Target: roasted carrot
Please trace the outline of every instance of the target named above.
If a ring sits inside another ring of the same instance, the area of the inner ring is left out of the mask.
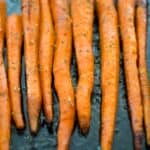
[[[9,91],[11,106],[12,116],[17,128],[20,129],[24,128],[24,123],[21,105],[21,97],[20,86],[21,68],[21,54],[22,36],[22,25],[21,16],[20,16],[16,14],[12,14],[12,15],[7,17],[6,32],[7,30],[7,47],[8,53],[7,51],[8,65],[8,81]]]
[[[40,81],[38,65],[38,51],[39,33],[39,29],[40,9],[40,5],[39,0],[22,0],[23,21],[24,35],[24,42],[25,62],[26,69],[27,85],[27,97],[28,113],[31,131],[32,133],[36,133],[38,129],[38,123],[41,106],[42,101],[41,96]]]
[[[140,80],[141,89],[142,93],[142,97],[144,112],[144,122],[146,133],[147,144],[150,145],[150,85],[148,77],[148,72],[146,60],[146,46],[147,40],[146,36],[147,32],[147,15],[146,0],[137,0],[136,17],[136,30],[137,36],[138,54],[138,64]]]
[[[114,1],[112,0],[104,1],[106,0],[97,0],[97,8],[99,20],[100,43],[101,51],[101,87],[102,91],[101,122],[101,146],[102,150],[111,150],[113,141],[115,125],[117,108],[118,104],[118,95],[119,83],[120,53],[119,35],[118,24],[118,15],[115,6]]]
[[[0,0],[0,150],[9,150],[10,146],[10,139],[11,129],[10,131],[11,125],[11,115],[10,106],[8,90],[7,79],[4,65],[3,54],[4,41],[5,33],[6,14],[6,4],[5,0]]]
[[[78,118],[80,127],[83,133],[87,133],[88,130],[90,126],[91,114],[91,94],[93,89],[94,79],[94,58],[92,50],[92,45],[93,29],[94,9],[94,1],[92,0],[72,0],[71,2],[73,25],[73,32],[75,44],[75,49],[77,61],[79,77],[79,79],[76,92],[76,102]]]
[[[123,43],[123,53],[124,59],[125,77],[126,81],[128,98],[128,102],[130,110],[130,113],[133,131],[134,137],[134,142],[135,150],[142,150],[143,129],[143,111],[141,94],[140,87],[140,83],[138,75],[137,56],[138,56],[137,45],[135,29],[134,21],[135,17],[135,0],[119,0],[118,3],[119,14],[120,22],[121,36]]]
[[[50,8],[49,0],[40,0],[41,10],[41,15],[40,34],[40,48],[39,52],[40,68],[40,74],[42,93],[43,99],[43,103],[45,115],[48,123],[51,123],[53,117],[52,100],[52,91],[51,87],[52,81],[52,68],[53,58],[54,40],[54,31],[52,19]]]
[[[72,51],[72,31],[69,10],[68,0],[51,0],[52,16],[53,14],[56,37],[56,47],[54,57],[54,67],[53,65],[54,81],[55,87],[59,100],[59,108],[60,114],[58,132],[57,138],[58,142],[58,146],[57,149],[60,150],[68,150],[69,143],[72,132],[74,126],[75,114],[75,113],[74,91],[71,78],[70,67]]]

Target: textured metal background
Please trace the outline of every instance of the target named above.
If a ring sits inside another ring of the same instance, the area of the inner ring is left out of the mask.
[[[46,125],[44,116],[41,112],[40,130],[37,136],[32,136],[29,131],[26,109],[26,89],[25,78],[24,63],[24,59],[22,56],[22,77],[21,81],[22,89],[22,96],[24,112],[26,123],[26,127],[24,131],[17,131],[13,125],[12,127],[11,150],[56,150],[56,146],[57,142],[56,140],[57,136],[57,129],[59,113],[58,106],[58,100],[55,91],[53,92],[54,102],[54,120],[52,125],[50,128]],[[93,49],[95,57],[95,84],[92,97],[92,118],[90,131],[88,135],[84,136],[80,134],[77,124],[76,125],[72,137],[70,146],[70,150],[100,150],[99,141],[100,116],[100,112],[101,94],[99,81],[100,75],[100,58],[99,39],[97,22],[95,18],[94,31]],[[120,75],[120,87],[119,98],[118,111],[116,123],[115,135],[114,139],[113,150],[133,150],[132,137],[131,125],[130,124],[128,112],[127,99],[125,88],[124,73],[123,68],[122,55],[120,64],[121,68]],[[8,11],[8,15],[13,12],[20,13],[20,4],[21,0],[7,0]],[[77,78],[75,57],[73,56],[72,66],[71,70],[74,84],[75,87]],[[148,58],[149,70],[150,68],[150,42],[148,42]],[[148,24],[150,27],[150,0],[148,0],[148,7],[149,9],[148,14]],[[150,39],[150,29],[148,29],[148,36]],[[145,145],[144,145],[142,150],[146,150]]]

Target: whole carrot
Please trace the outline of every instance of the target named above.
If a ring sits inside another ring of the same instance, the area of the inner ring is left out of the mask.
[[[93,20],[94,18],[94,1],[92,0],[79,0],[81,1],[76,0],[72,0],[71,2],[72,10],[73,28],[73,32],[75,44],[75,48],[77,61],[78,68],[79,78],[78,84],[76,92],[76,101],[78,118],[80,127],[83,133],[87,133],[88,130],[90,126],[91,114],[91,94],[93,89],[94,79],[94,59],[92,49]]]
[[[147,40],[146,36],[147,32],[147,15],[146,0],[137,0],[136,17],[136,29],[137,35],[138,53],[138,64],[140,80],[142,95],[143,100],[144,114],[144,123],[146,132],[147,144],[150,145],[150,85],[148,77],[148,72],[146,60],[146,46]]]
[[[142,101],[141,97],[140,84],[138,75],[137,58],[137,53],[138,55],[137,49],[137,45],[135,29],[134,23],[135,11],[135,0],[119,0],[118,5],[119,10],[120,26],[121,32],[121,36],[123,43],[123,51],[124,59],[125,75],[127,87],[128,97],[128,102],[130,110],[130,113],[133,130],[134,138],[134,142],[135,150],[142,150],[143,127],[143,116]]]
[[[27,95],[28,113],[31,131],[32,133],[36,133],[38,129],[38,121],[40,113],[41,105],[42,101],[41,96],[40,81],[38,65],[38,52],[39,32],[39,27],[40,11],[40,7],[39,0],[22,0],[23,23],[24,33],[24,42],[25,62],[26,67],[27,87]]]
[[[52,81],[52,70],[53,58],[54,40],[54,30],[53,26],[51,13],[50,8],[49,0],[40,0],[41,10],[41,15],[40,34],[40,48],[39,52],[40,68],[41,89],[42,90],[43,98],[43,103],[45,115],[48,123],[51,123],[53,117],[52,100],[52,91],[51,87]]]
[[[24,128],[24,123],[22,111],[21,106],[21,100],[20,85],[21,67],[21,54],[22,36],[22,25],[21,16],[20,16],[16,14],[12,14],[11,16],[8,16],[7,21],[7,29],[6,27],[7,35],[7,46],[8,52],[7,51],[8,60],[8,76],[9,90],[11,105],[12,116],[16,125],[17,128],[20,129]]]
[[[10,105],[8,92],[7,81],[7,79],[4,64],[3,55],[4,39],[5,31],[6,13],[6,4],[5,0],[0,0],[0,150],[9,150],[10,146],[10,139],[11,129],[10,131],[11,125],[11,118]]]
[[[69,13],[69,9],[68,0],[51,0],[51,5],[55,28],[56,34],[56,46],[54,58],[54,64],[53,68],[54,78],[54,82],[58,97],[59,97],[59,106],[60,114],[58,132],[57,138],[58,140],[58,145],[57,149],[60,150],[68,150],[69,143],[72,132],[74,125],[75,115],[75,111],[74,92],[71,77],[70,69],[70,65],[72,52],[72,35],[71,22]]]
[[[114,1],[112,0],[104,1],[106,0],[97,0],[97,6],[99,21],[100,42],[101,52],[101,84],[102,92],[101,121],[102,122],[101,129],[101,146],[102,150],[111,150],[113,141],[115,125],[117,108],[118,104],[118,95],[119,83],[120,53],[119,35],[118,26],[118,19],[117,10],[116,12]]]

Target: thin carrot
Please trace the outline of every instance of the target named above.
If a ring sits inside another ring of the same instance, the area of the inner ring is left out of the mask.
[[[102,98],[102,104],[101,109],[102,107],[101,116],[101,120],[102,124],[101,129],[101,146],[102,150],[111,150],[113,141],[115,125],[117,108],[118,104],[118,95],[119,83],[120,53],[119,35],[118,24],[118,19],[117,10],[116,12],[114,1],[112,0],[104,1],[106,0],[97,0],[97,5],[99,20],[100,43],[101,51],[101,78]]]
[[[91,94],[93,89],[94,81],[94,58],[92,50],[92,45],[93,29],[94,9],[94,1],[92,0],[72,0],[71,3],[72,9],[73,29],[74,38],[76,55],[78,68],[79,78],[78,84],[76,92],[76,101],[78,118],[80,127],[83,133],[87,133],[88,130],[90,126],[91,114]]]
[[[54,82],[58,97],[59,97],[59,104],[60,114],[58,132],[58,138],[57,136],[58,141],[58,145],[57,149],[60,150],[68,150],[69,143],[73,128],[74,127],[75,111],[74,92],[72,83],[70,70],[70,66],[72,51],[72,33],[71,22],[69,13],[69,9],[68,0],[51,0],[51,5],[55,28],[56,34],[56,46],[54,58],[54,64],[53,68],[54,78]]]
[[[40,34],[40,48],[39,52],[40,68],[40,73],[41,85],[43,97],[43,103],[45,115],[48,123],[51,123],[53,117],[52,100],[52,91],[51,87],[52,81],[52,68],[53,58],[54,40],[54,30],[53,26],[51,13],[50,8],[49,0],[40,0],[41,10],[41,15]]]
[[[16,125],[17,128],[20,129],[24,128],[24,123],[22,111],[21,105],[21,101],[20,84],[21,66],[21,54],[22,36],[22,27],[21,16],[20,16],[16,14],[12,14],[12,15],[7,17],[7,29],[6,27],[7,35],[7,46],[8,50],[7,54],[8,58],[8,82],[9,90],[11,105],[12,116]]]
[[[133,130],[134,138],[134,142],[135,150],[142,150],[143,127],[143,116],[142,101],[140,88],[140,84],[138,75],[137,58],[138,54],[137,49],[137,45],[135,29],[134,23],[135,11],[135,0],[119,0],[118,4],[119,12],[120,23],[121,35],[123,43],[123,49],[125,73],[126,82],[127,86],[128,98],[128,102],[130,110],[130,113]]]
[[[147,32],[147,15],[146,0],[137,0],[136,17],[137,40],[138,46],[138,63],[140,79],[141,88],[143,101],[144,113],[144,123],[146,131],[146,136],[148,145],[150,145],[150,85],[148,77],[148,72],[146,60],[146,46],[147,40],[146,36]]]
[[[9,150],[10,146],[10,139],[11,129],[10,131],[11,125],[11,118],[10,105],[8,92],[7,79],[4,65],[3,54],[4,41],[5,31],[6,13],[6,4],[5,0],[0,0],[0,150]]]
[[[39,32],[39,27],[40,11],[40,7],[39,0],[22,0],[23,21],[24,35],[24,42],[25,62],[26,67],[27,85],[27,95],[28,113],[31,131],[32,133],[36,133],[38,129],[38,123],[40,112],[42,100],[41,97],[40,80],[38,66],[38,52]]]

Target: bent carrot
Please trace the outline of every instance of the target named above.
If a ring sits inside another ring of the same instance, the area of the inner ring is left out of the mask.
[[[20,16],[16,14],[12,14],[11,16],[8,16],[7,21],[7,30],[6,28],[7,34],[7,46],[8,50],[7,54],[8,58],[8,82],[10,98],[12,115],[13,118],[17,128],[20,129],[24,128],[24,123],[22,111],[21,104],[21,100],[20,85],[21,67],[21,54],[22,36],[22,27],[21,16]]]
[[[92,0],[86,1],[88,0],[79,0],[81,1],[76,0],[72,0],[71,2],[72,10],[73,28],[73,32],[75,44],[75,48],[77,61],[79,77],[79,79],[76,92],[76,102],[78,118],[80,127],[83,133],[87,133],[88,130],[90,126],[91,114],[91,94],[93,89],[94,79],[94,58],[92,50],[93,25],[94,13],[94,1]]]
[[[51,0],[51,5],[55,28],[56,34],[56,46],[54,58],[54,64],[53,68],[54,78],[54,82],[58,97],[59,97],[59,106],[60,114],[58,131],[58,135],[57,137],[58,141],[58,145],[57,149],[60,150],[66,150],[70,149],[68,147],[70,139],[74,125],[75,115],[75,111],[74,92],[71,77],[70,69],[70,65],[72,52],[71,46],[72,48],[72,35],[71,22],[69,13],[69,9],[68,0]]]
[[[38,66],[38,52],[39,32],[39,27],[40,11],[40,7],[39,0],[22,0],[23,21],[24,35],[24,42],[25,62],[26,69],[27,83],[27,97],[28,113],[31,131],[32,133],[36,133],[38,129],[38,121],[40,113],[41,105],[42,101],[41,97],[40,80]]]
[[[138,64],[140,80],[142,95],[143,100],[144,116],[144,123],[146,131],[146,136],[148,145],[150,145],[150,85],[148,77],[148,71],[146,61],[146,45],[147,41],[146,37],[147,31],[147,15],[146,0],[137,0],[136,17],[137,40],[138,46]]]
[[[11,118],[10,105],[8,92],[7,79],[4,64],[3,56],[4,38],[5,30],[6,12],[6,4],[5,0],[0,0],[0,150],[9,150],[10,146],[10,142],[11,126]]]
[[[52,81],[52,68],[53,58],[54,40],[54,31],[51,14],[49,0],[40,0],[41,8],[41,15],[40,34],[40,48],[39,53],[40,67],[40,71],[41,87],[43,98],[43,103],[45,115],[48,123],[51,123],[53,117],[52,100],[52,91],[51,87]]]
[[[128,102],[130,110],[130,113],[133,130],[134,138],[134,142],[135,150],[142,150],[143,127],[143,112],[141,95],[139,77],[138,78],[137,58],[137,44],[135,30],[134,22],[135,12],[135,0],[119,0],[118,4],[120,21],[121,36],[123,41],[123,49],[125,73],[126,82],[127,86],[128,98]]]
[[[102,104],[101,109],[102,107],[101,116],[101,120],[102,124],[101,129],[101,146],[102,150],[111,150],[113,141],[115,125],[117,108],[118,104],[118,95],[119,83],[120,53],[119,35],[118,26],[118,19],[117,10],[116,12],[114,1],[112,0],[104,1],[106,0],[97,0],[97,5],[99,20],[100,43],[101,51],[101,78],[102,98]]]

